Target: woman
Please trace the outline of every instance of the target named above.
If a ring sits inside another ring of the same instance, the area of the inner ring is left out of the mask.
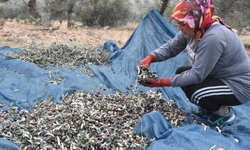
[[[201,117],[206,118],[208,122],[216,126],[222,127],[226,123],[235,121],[235,116],[231,107],[232,106],[243,104],[250,100],[250,64],[248,56],[242,43],[237,34],[236,34],[217,17],[212,17],[213,12],[213,8],[209,0],[179,0],[171,16],[178,24],[178,28],[180,31],[174,38],[154,51],[141,61],[139,62],[138,66],[143,64],[147,67],[153,62],[158,62],[166,60],[179,54],[182,50],[187,49],[187,57],[191,65],[192,66],[183,66],[177,69],[176,74],[170,77],[165,78],[161,78],[158,80],[148,80],[147,83],[142,85],[150,87],[159,87],[166,86],[181,87],[190,101],[200,107],[198,114]]]

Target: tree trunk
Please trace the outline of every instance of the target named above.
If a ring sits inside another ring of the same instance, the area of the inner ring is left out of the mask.
[[[166,10],[169,0],[161,0],[162,2],[161,8],[159,12],[163,17],[163,15],[165,10]]]
[[[29,0],[28,4],[29,10],[30,15],[35,18],[38,18],[39,16],[37,12],[36,11],[36,0]]]
[[[74,24],[73,19],[73,13],[74,3],[70,3],[68,6],[68,12],[67,10],[68,16],[68,25],[67,23],[68,28],[72,26]]]

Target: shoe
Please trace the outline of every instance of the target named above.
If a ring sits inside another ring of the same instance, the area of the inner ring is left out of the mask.
[[[193,114],[201,118],[205,119],[209,118],[207,117],[213,113],[205,109],[201,108],[200,107],[197,113],[195,113]]]
[[[220,114],[220,115],[211,114],[210,116],[209,116],[207,121],[213,125],[220,127],[224,126],[226,123],[233,123],[235,121],[236,117],[233,112],[233,109],[231,108],[229,108],[229,114],[225,115]]]

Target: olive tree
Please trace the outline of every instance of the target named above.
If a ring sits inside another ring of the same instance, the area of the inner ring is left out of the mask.
[[[160,3],[161,3],[161,7],[159,11],[159,12],[163,17],[164,12],[166,9],[170,1],[171,0],[161,0]]]
[[[41,16],[37,13],[37,9],[36,0],[29,0],[28,4],[29,10],[30,15],[35,18],[39,18]]]
[[[74,23],[75,18],[73,17],[76,12],[84,0],[52,0],[54,1],[48,0],[44,0],[44,4],[42,7],[42,8],[39,13],[40,13],[43,19],[43,20],[47,20],[48,23],[51,20],[58,20],[62,21],[63,20],[67,20],[67,23],[68,27],[71,27]]]
[[[213,3],[215,7],[215,14],[221,17],[224,21],[232,27],[237,29],[239,33],[240,34],[243,29],[243,28],[248,26],[250,22],[250,1],[248,0],[228,0],[225,2],[226,1],[217,0],[213,0]]]
[[[97,24],[103,26],[115,26],[119,24],[120,23],[125,23],[131,12],[130,12],[129,8],[124,1],[125,0],[89,0],[84,3],[83,4],[80,11],[79,11],[77,16],[79,17],[79,18],[85,25],[92,26],[95,24]]]
[[[29,14],[28,10],[27,9],[27,5],[26,5],[22,2],[18,1],[18,2],[14,0],[9,0],[5,2],[2,2],[1,0],[0,7],[0,18],[11,19],[15,19],[13,18],[20,19],[26,19]]]

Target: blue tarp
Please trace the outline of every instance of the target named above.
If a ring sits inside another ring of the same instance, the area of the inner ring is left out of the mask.
[[[35,64],[17,60],[9,60],[0,54],[0,102],[7,105],[0,109],[8,109],[10,102],[22,109],[31,109],[35,105],[37,101],[46,99],[53,95],[55,102],[61,101],[62,94],[72,94],[74,90],[82,90],[90,92],[99,91],[105,94],[112,94],[114,91],[127,92],[126,88],[134,84],[137,77],[136,68],[138,62],[148,55],[152,51],[160,46],[175,36],[178,31],[170,24],[155,10],[151,10],[142,20],[124,46],[120,49],[113,43],[108,41],[102,46],[111,52],[110,60],[111,64],[107,66],[98,66],[92,65],[88,67],[95,75],[95,77],[90,77],[85,75],[80,72],[80,68],[75,70],[70,70],[63,68],[56,68],[52,67],[40,68]],[[237,118],[236,122],[230,126],[225,126],[220,133],[214,128],[204,130],[204,127],[200,125],[185,124],[177,128],[172,128],[170,124],[165,119],[160,112],[152,112],[144,115],[138,124],[136,124],[134,131],[140,135],[145,135],[150,139],[156,139],[148,148],[150,150],[163,150],[168,149],[175,150],[208,150],[215,145],[226,150],[243,150],[250,149],[250,131],[247,126],[250,122],[248,115],[250,102],[241,106],[233,107]],[[161,77],[166,77],[172,75],[177,67],[188,64],[185,50],[177,56],[167,61],[152,64],[149,69],[156,72]],[[197,109],[194,105],[187,101],[185,95],[180,88],[165,87],[160,89],[166,100],[175,99],[178,107],[181,111],[189,113]],[[18,145],[0,138],[0,148],[18,149]],[[0,53],[12,52],[17,53],[19,49],[6,47],[0,47]],[[58,85],[50,83],[49,81],[58,79],[59,76],[63,81]],[[151,88],[140,86],[135,91],[147,91]],[[163,130],[167,131],[163,134],[160,134]],[[239,142],[234,141],[236,138]]]

